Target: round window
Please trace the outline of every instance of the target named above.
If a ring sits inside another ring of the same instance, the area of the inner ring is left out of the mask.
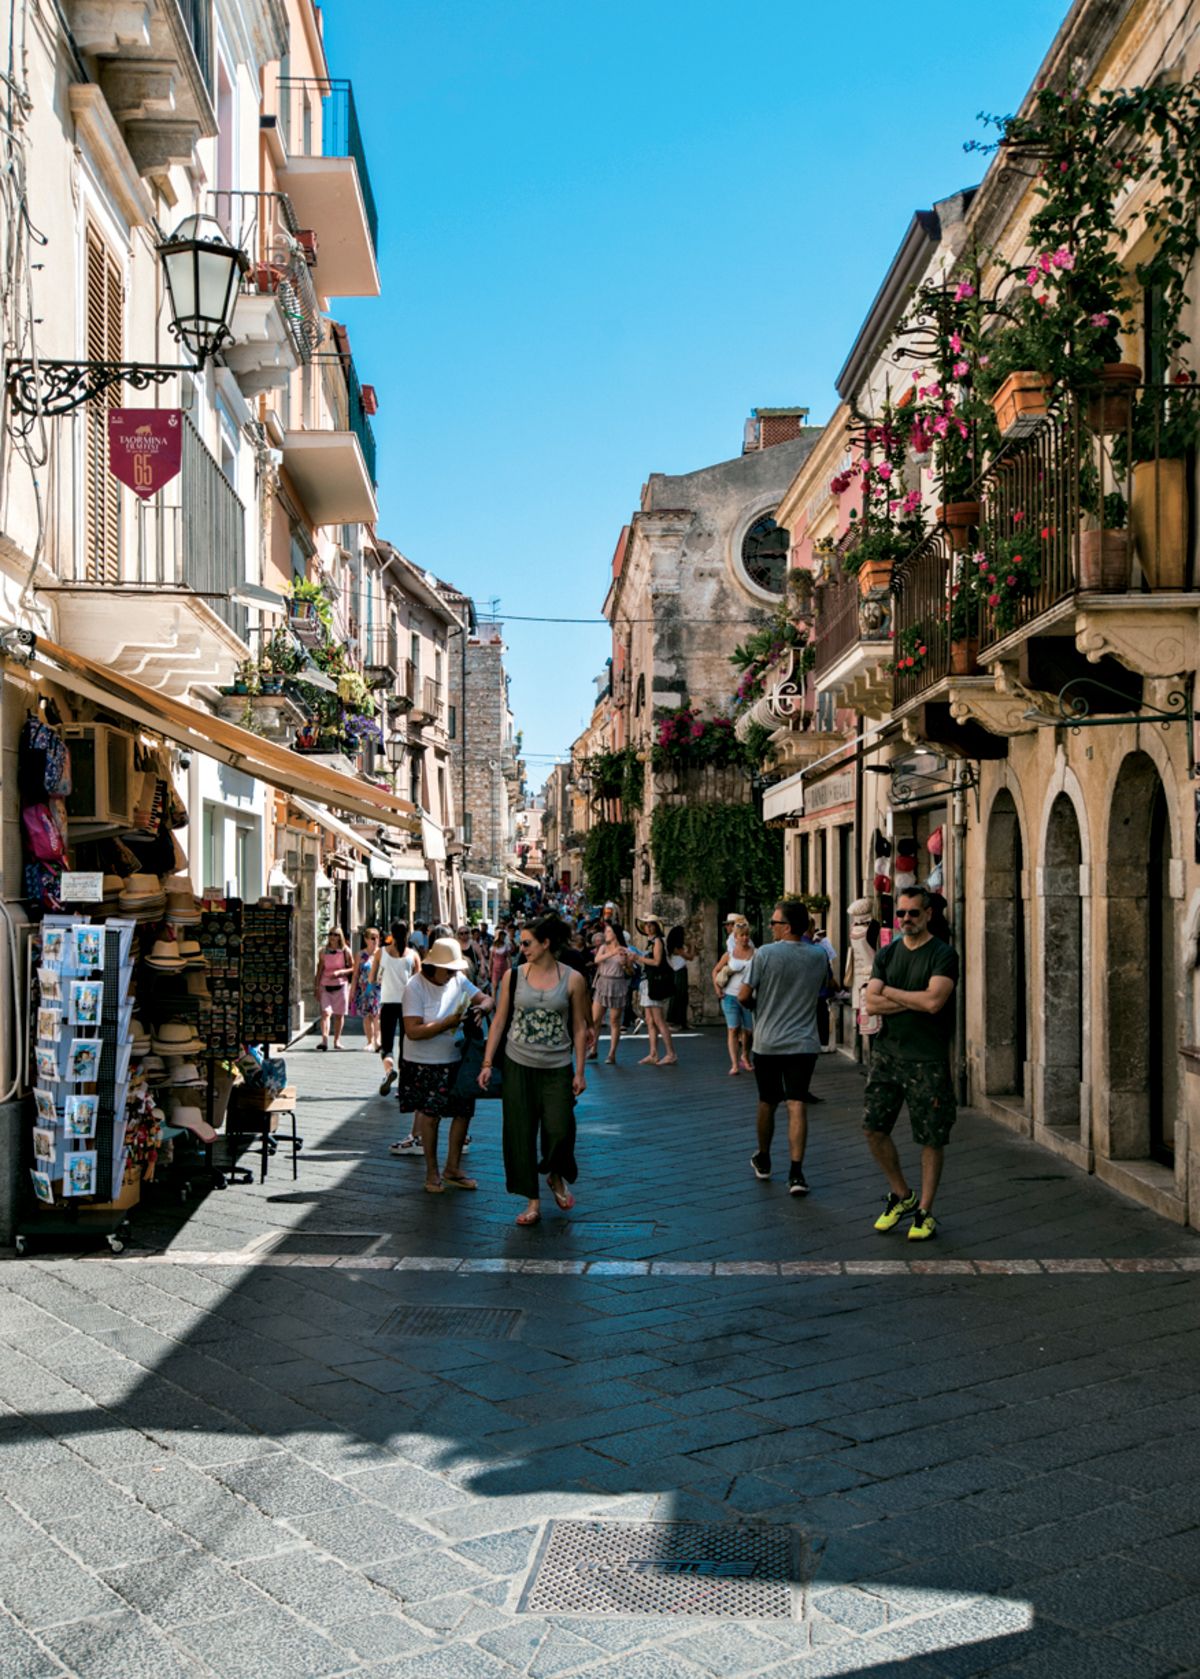
[[[759,588],[774,595],[782,596],[785,590],[790,544],[790,533],[778,525],[771,514],[763,514],[751,525],[743,538],[741,553],[742,566],[749,580]]]

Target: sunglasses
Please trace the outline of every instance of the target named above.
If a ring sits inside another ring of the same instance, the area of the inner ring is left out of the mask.
[[[921,909],[904,910],[902,909],[897,911],[897,919],[914,919],[918,917],[925,912]]]

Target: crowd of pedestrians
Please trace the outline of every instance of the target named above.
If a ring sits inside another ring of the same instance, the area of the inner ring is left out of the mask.
[[[505,918],[494,931],[485,924],[392,926],[386,936],[368,927],[357,956],[339,929],[331,929],[313,979],[321,1024],[321,1049],[341,1049],[344,1020],[350,1012],[362,1017],[367,1047],[382,1056],[381,1096],[398,1084],[399,1108],[413,1123],[390,1151],[423,1160],[425,1192],[475,1191],[478,1183],[463,1168],[477,1101],[500,1096],[506,1189],[524,1203],[515,1221],[524,1228],[541,1220],[541,1179],[562,1211],[573,1208],[577,1176],[575,1106],[606,1030],[606,1066],[616,1065],[622,1039],[644,1022],[648,1050],[638,1065],[666,1067],[679,1064],[672,1028],[688,1025],[688,948],[685,930],[652,917],[636,920],[637,943],[628,938],[615,903],[589,915],[585,905],[560,899]],[[726,920],[726,945],[710,976],[725,1025],[730,1077],[752,1074],[757,1094],[752,1171],[761,1182],[770,1180],[777,1114],[785,1107],[789,1194],[808,1195],[804,1165],[817,1056],[830,1050],[830,999],[839,994],[854,1001],[869,1069],[864,1108],[865,1140],[888,1185],[875,1230],[886,1234],[907,1218],[909,1240],[928,1240],[938,1228],[932,1210],[956,1109],[949,1057],[958,956],[931,925],[935,906],[922,886],[898,894],[895,936],[888,943],[865,900],[852,906],[851,951],[838,993],[837,952],[798,899],[784,899],[771,910],[765,942],[756,946],[748,918],[733,911]],[[909,1186],[891,1133],[905,1104],[921,1159],[919,1190]],[[441,1121],[448,1121],[444,1158],[440,1148]]]

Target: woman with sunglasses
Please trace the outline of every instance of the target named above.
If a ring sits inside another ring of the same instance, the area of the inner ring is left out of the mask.
[[[642,955],[644,974],[640,994],[649,1040],[649,1054],[638,1064],[673,1065],[678,1061],[667,1019],[667,1009],[674,991],[674,971],[668,958],[662,922],[652,917],[636,921],[637,930],[649,941]],[[660,1037],[667,1052],[661,1059],[657,1053]]]
[[[586,1087],[585,1071],[590,1027],[587,987],[582,975],[558,960],[569,929],[553,914],[520,931],[521,966],[504,975],[478,1081],[485,1091],[507,1026],[503,1068],[503,1151],[508,1192],[524,1197],[526,1204],[515,1223],[526,1228],[541,1219],[539,1174],[544,1174],[557,1206],[568,1212],[576,1202],[568,1186],[576,1180],[574,1103]]]

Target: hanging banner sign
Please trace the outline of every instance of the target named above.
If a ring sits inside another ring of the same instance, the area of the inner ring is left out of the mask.
[[[109,467],[113,475],[144,500],[152,496],[180,473],[182,445],[182,411],[166,409],[112,409],[108,413]]]

